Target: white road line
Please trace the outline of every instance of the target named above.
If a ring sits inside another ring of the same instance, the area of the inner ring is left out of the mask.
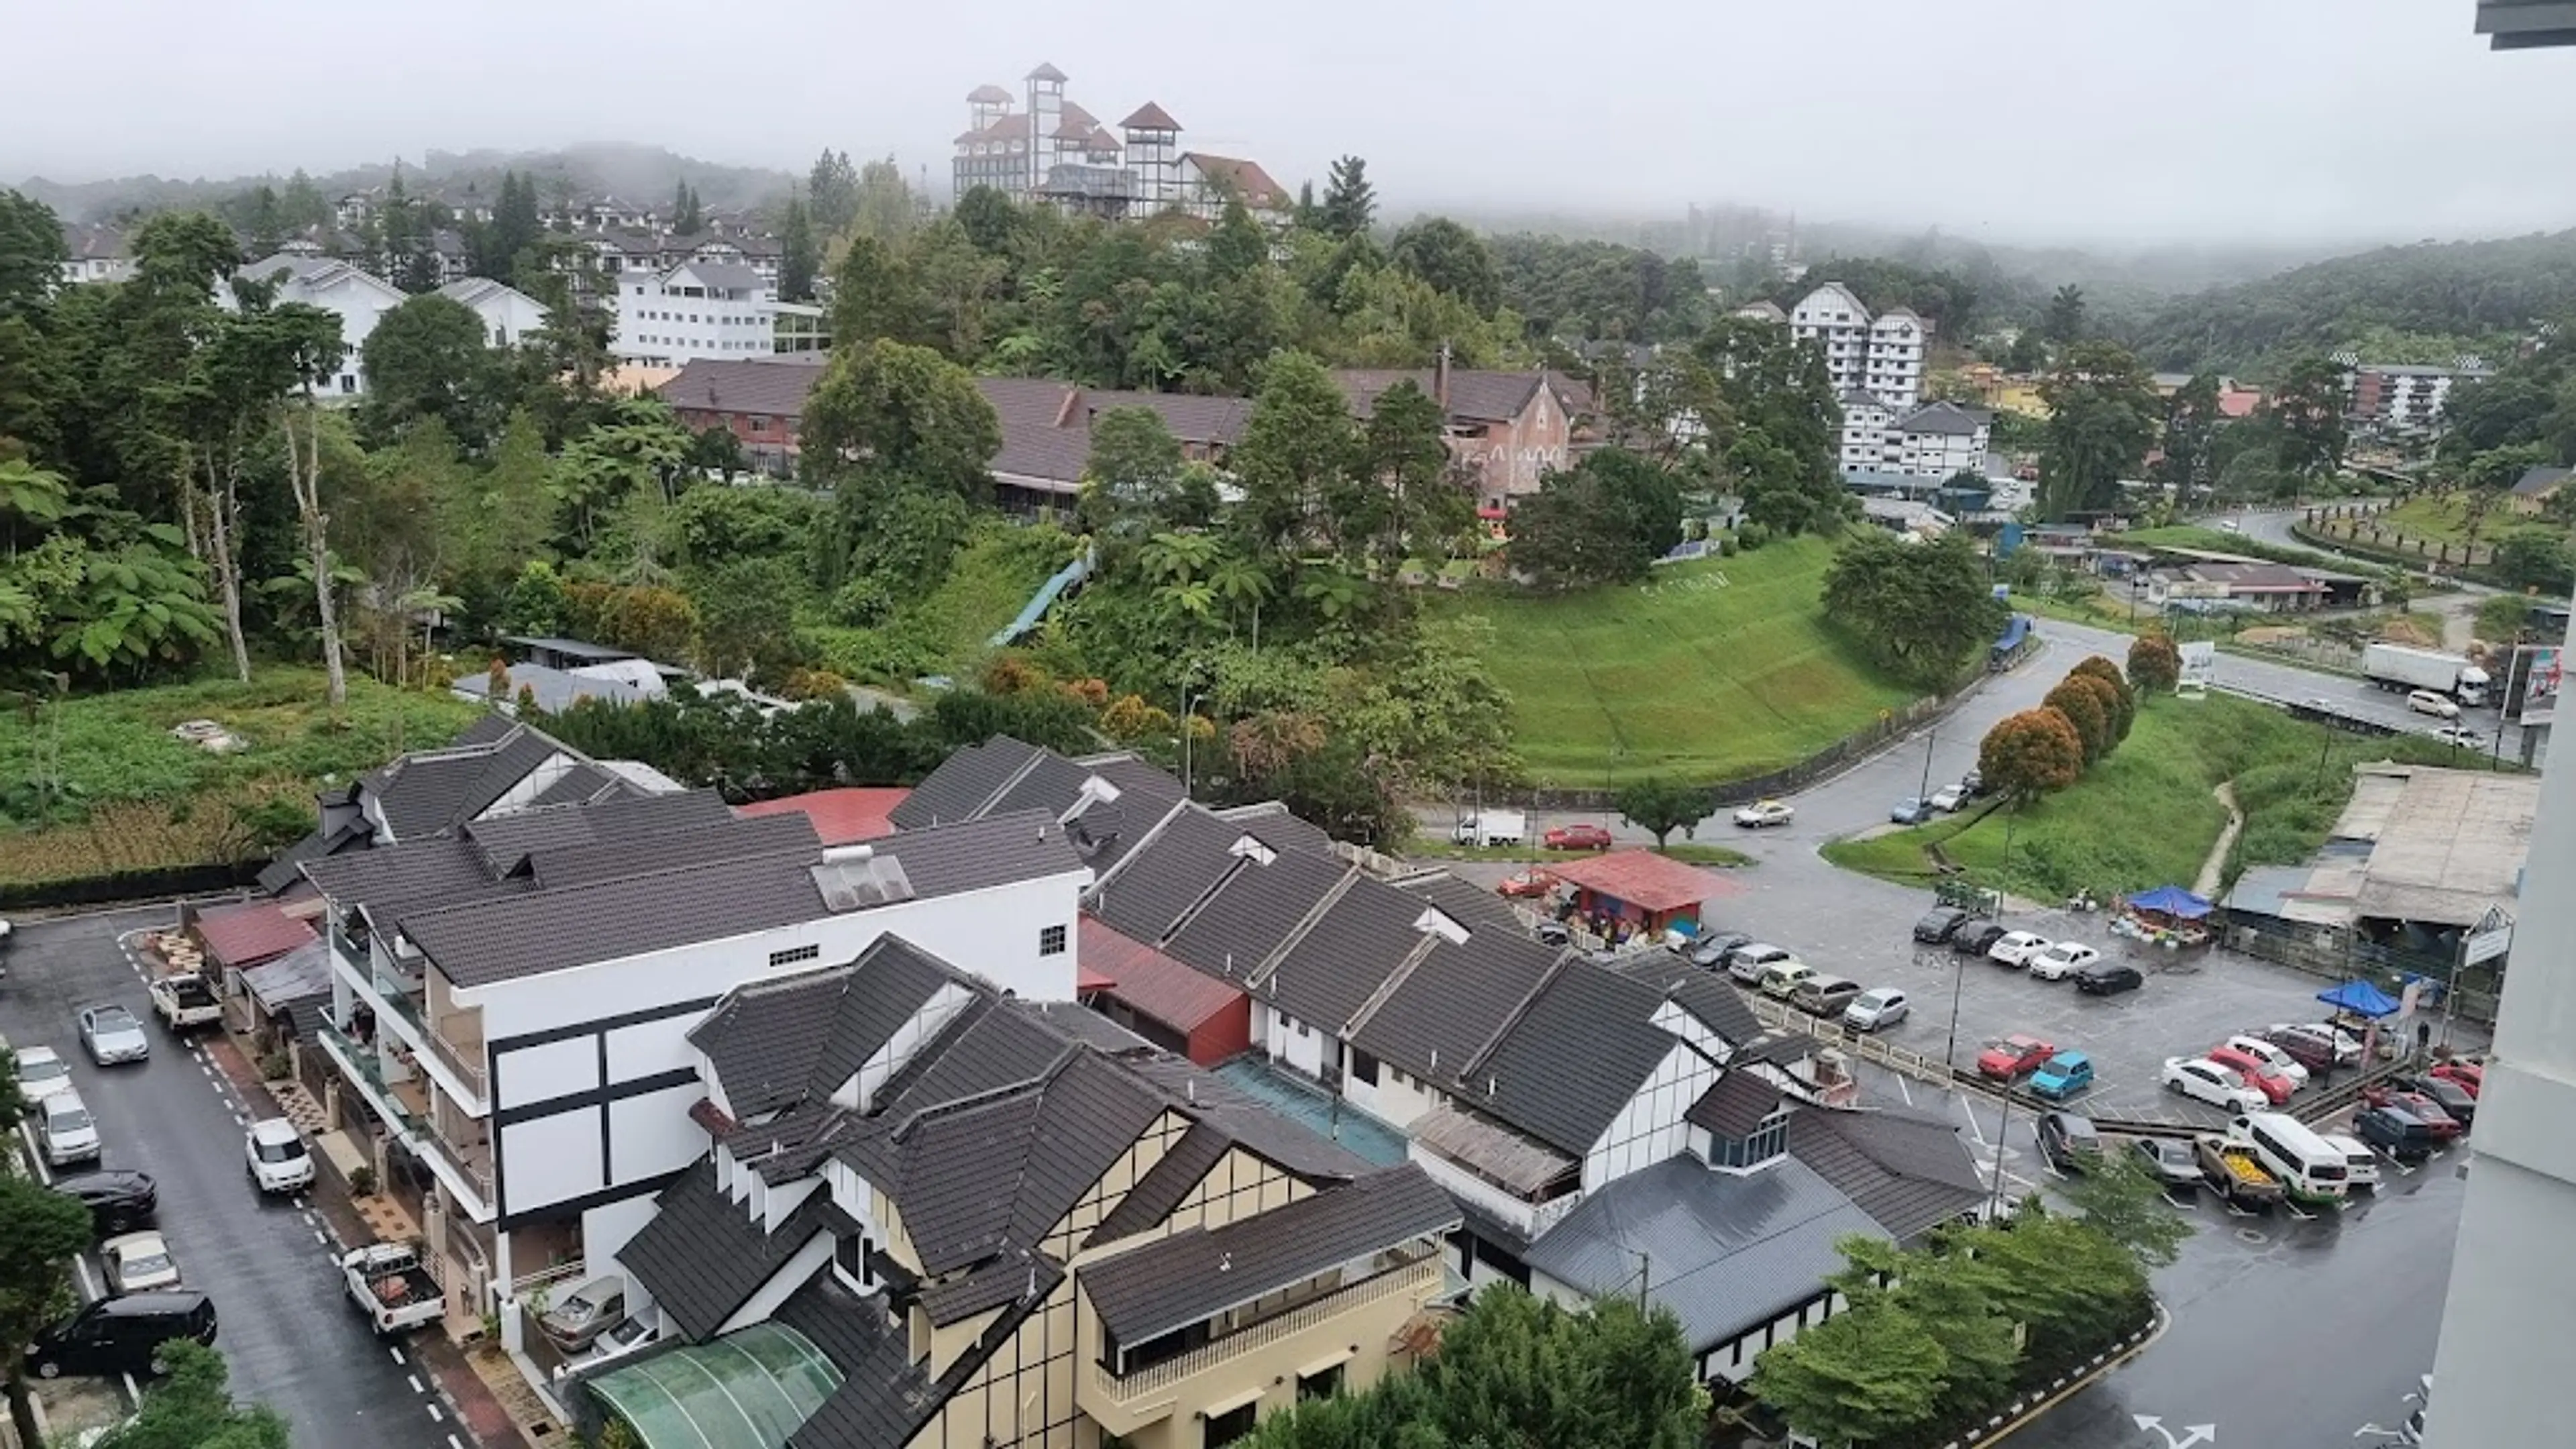
[[[1972,1135],[1981,1147],[1988,1144],[1984,1136],[1977,1115],[1964,1097],[1958,1100],[1965,1116]]]
[[[444,1422],[444,1415],[439,1405],[433,1402],[425,1404],[426,1411],[434,1422]]]
[[[129,1403],[139,1407],[140,1403],[140,1387],[130,1372],[121,1372],[120,1377]]]
[[[50,1170],[37,1146],[32,1128],[26,1120],[22,1118],[18,1127],[19,1134],[25,1145],[27,1158],[33,1167],[41,1184],[51,1187],[53,1178]]]
[[[426,1390],[417,1374],[407,1375],[407,1381],[412,1391],[417,1395],[425,1394]]]
[[[452,1433],[447,1436],[447,1442],[451,1449],[466,1449],[457,1436]]]
[[[1907,1077],[1901,1073],[1896,1073],[1895,1079],[1906,1105],[1910,1108],[1914,1105],[1912,1101]]]
[[[327,1247],[329,1246],[329,1240],[320,1230],[316,1229],[313,1234],[317,1243]]]
[[[397,1365],[405,1365],[407,1361],[399,1346],[388,1344],[387,1348],[392,1359]]]

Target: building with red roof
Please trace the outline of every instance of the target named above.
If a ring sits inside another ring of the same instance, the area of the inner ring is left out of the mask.
[[[1251,1048],[1250,1000],[1244,991],[1216,976],[1204,973],[1114,929],[1087,914],[1079,919],[1077,943],[1083,974],[1107,979],[1097,990],[1097,1006],[1114,1021],[1159,1046],[1186,1055],[1192,1062],[1209,1068]]]
[[[1621,922],[1640,932],[1660,932],[1682,923],[1695,932],[1702,922],[1701,907],[1706,900],[1735,893],[1741,888],[1718,874],[1649,850],[1631,848],[1549,867],[1560,883],[1573,888],[1576,909],[1580,914]]]
[[[274,960],[317,938],[313,927],[278,901],[262,901],[204,909],[188,907],[182,923],[204,951],[209,975],[219,980],[228,972],[245,970]]]
[[[848,787],[815,791],[735,807],[736,817],[749,818],[795,813],[807,815],[824,847],[853,844],[880,839],[896,833],[889,814],[912,793],[905,787]]]

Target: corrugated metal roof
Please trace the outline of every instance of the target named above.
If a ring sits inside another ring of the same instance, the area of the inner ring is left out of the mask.
[[[1106,994],[1136,1012],[1186,1035],[1211,1017],[1245,998],[1242,989],[1123,935],[1087,913],[1079,919],[1079,959],[1086,970],[1097,970],[1117,983]]]
[[[1534,1194],[1577,1171],[1578,1161],[1514,1132],[1490,1120],[1455,1108],[1440,1106],[1418,1117],[1409,1127],[1409,1135],[1417,1143],[1466,1166],[1524,1195]]]

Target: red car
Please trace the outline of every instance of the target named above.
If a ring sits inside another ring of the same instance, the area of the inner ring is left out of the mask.
[[[2403,1091],[2381,1083],[2365,1088],[2362,1095],[2366,1105],[2373,1107],[2394,1106],[2423,1122],[2433,1137],[2446,1140],[2460,1136],[2462,1125],[2431,1098],[2418,1093]]]
[[[1496,889],[1506,898],[1537,898],[1546,896],[1555,884],[1553,877],[1541,871],[1522,871],[1507,878]]]
[[[1976,1065],[1981,1075],[2002,1080],[2012,1080],[2035,1070],[2058,1052],[2053,1044],[2025,1034],[2014,1034],[1990,1043],[1979,1055]]]
[[[2483,1072],[2482,1063],[2454,1060],[2438,1064],[2429,1071],[2428,1076],[2453,1081],[2472,1097],[2481,1095]]]
[[[1608,850],[1613,843],[1609,831],[1602,826],[1589,824],[1570,824],[1548,829],[1542,836],[1544,848],[1562,850]]]
[[[2251,1086],[2262,1093],[2270,1104],[2278,1106],[2286,1102],[2296,1086],[2275,1066],[2246,1052],[2221,1045],[2206,1053],[2207,1059],[2233,1070]]]

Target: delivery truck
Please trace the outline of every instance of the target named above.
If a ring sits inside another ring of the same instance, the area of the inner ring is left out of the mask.
[[[2361,669],[2370,682],[2378,687],[2402,693],[2420,689],[2441,693],[2470,708],[2486,703],[2490,680],[2488,673],[2464,657],[2430,650],[2375,643],[2365,646]]]
[[[1526,820],[1525,811],[1485,810],[1467,816],[1459,821],[1453,831],[1453,843],[1479,847],[1522,845],[1526,839]]]

